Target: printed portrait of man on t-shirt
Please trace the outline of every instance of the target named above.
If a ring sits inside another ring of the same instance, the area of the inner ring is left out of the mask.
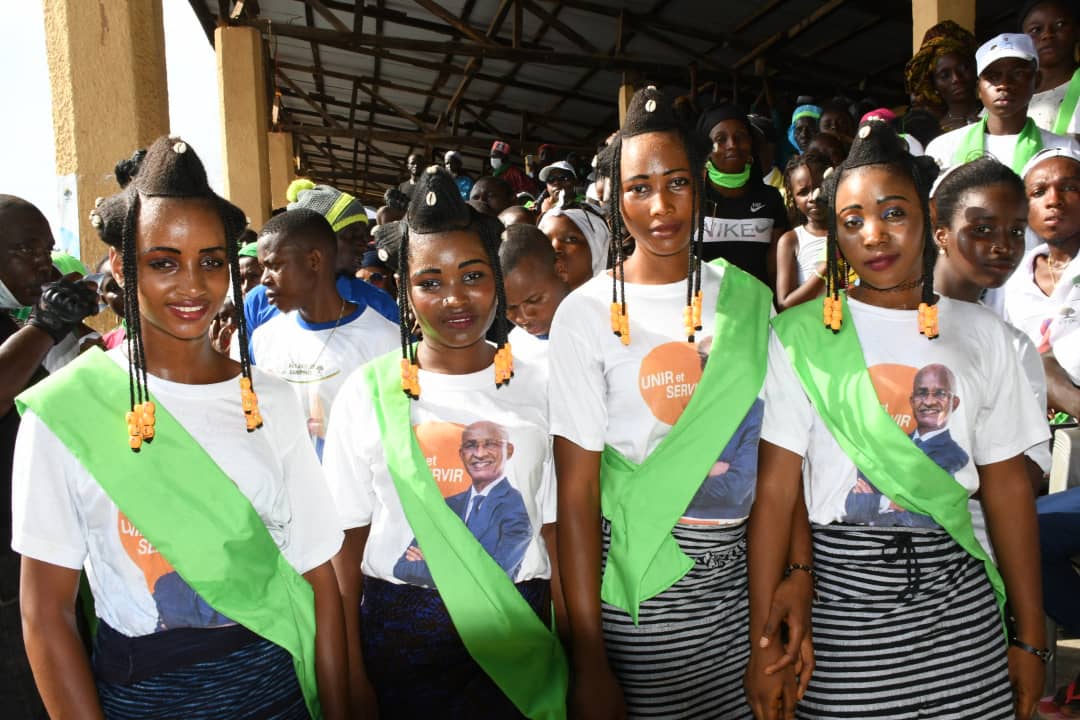
[[[691,524],[704,519],[717,520],[738,520],[746,517],[753,502],[757,472],[758,444],[764,413],[764,401],[757,397],[708,473],[701,486],[695,494],[683,516],[682,521]],[[703,372],[712,344],[711,335],[697,343],[697,350]]]
[[[948,426],[950,415],[960,406],[960,399],[956,392],[957,384],[952,371],[943,364],[928,364],[915,373],[910,400],[910,404],[916,427],[910,436],[915,445],[940,467],[953,476],[970,462],[970,456],[951,436]],[[933,527],[937,524],[928,516],[904,510],[879,492],[860,470],[854,490],[847,496],[845,522],[884,526]]]
[[[460,435],[459,458],[471,482],[468,489],[445,498],[447,504],[467,526],[475,537],[512,580],[516,577],[533,536],[530,520],[522,495],[508,479],[507,466],[514,453],[514,447],[506,428],[493,422],[481,421],[466,425]],[[394,576],[410,584],[433,586],[434,582],[417,541],[413,537],[394,567]]]

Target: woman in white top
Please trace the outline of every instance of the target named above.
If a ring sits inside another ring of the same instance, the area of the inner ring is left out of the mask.
[[[323,457],[324,468],[344,524],[345,540],[338,567],[346,610],[354,712],[359,718],[377,707],[380,718],[470,718],[558,717],[565,712],[565,660],[550,627],[552,602],[560,615],[561,603],[549,548],[555,548],[555,488],[548,433],[546,385],[540,368],[512,357],[507,339],[506,301],[497,253],[502,224],[465,204],[451,175],[434,165],[418,178],[398,256],[402,351],[374,360],[352,374],[336,398]],[[494,323],[495,346],[484,340]]]
[[[937,168],[923,157],[913,158],[894,130],[873,120],[860,127],[850,155],[825,182],[830,224],[827,298],[786,311],[773,321],[775,336],[787,352],[785,403],[766,406],[758,496],[751,518],[751,617],[768,612],[773,584],[782,577],[789,514],[805,510],[812,525],[817,596],[812,614],[816,671],[798,708],[799,717],[954,717],[1004,720],[1030,716],[1041,691],[1046,657],[1033,494],[1024,470],[1023,452],[1049,437],[1042,414],[1017,363],[1006,327],[982,307],[937,296],[933,290],[934,247],[927,199]],[[975,536],[967,500],[980,491],[997,560],[996,566]],[[833,258],[837,250],[861,280],[845,294],[837,289],[845,270]],[[776,651],[753,648],[751,670]],[[1005,635],[1003,604],[1006,591],[1014,623]]]
[[[19,399],[25,413],[15,456],[13,547],[22,554],[22,607],[27,649],[39,690],[52,717],[306,718],[347,716],[344,634],[336,577],[329,561],[343,541],[333,506],[291,391],[283,383],[250,368],[244,319],[238,319],[243,357],[239,363],[213,350],[208,330],[232,283],[236,306],[241,305],[237,252],[245,214],[210,190],[202,164],[184,140],[162,136],[149,149],[134,181],[122,192],[98,204],[90,218],[109,246],[114,276],[123,288],[128,328],[126,347],[88,354]],[[81,569],[86,571],[98,619],[92,660],[86,655],[75,628],[74,605]]]

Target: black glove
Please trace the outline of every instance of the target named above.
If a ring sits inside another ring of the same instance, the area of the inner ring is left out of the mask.
[[[98,312],[98,294],[91,285],[77,280],[65,278],[44,285],[41,298],[31,311],[27,324],[37,327],[45,331],[58,343],[81,324],[83,319]]]

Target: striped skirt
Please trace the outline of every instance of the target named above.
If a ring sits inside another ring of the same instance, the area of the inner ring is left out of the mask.
[[[737,720],[752,717],[741,683],[749,656],[748,629],[749,622],[745,524],[732,527],[676,525],[671,532],[682,550],[695,562],[689,573],[669,589],[641,604],[637,627],[624,610],[603,602],[602,619],[607,654],[622,688],[630,718],[681,718]],[[605,559],[609,548],[610,526],[603,521],[603,553]]]
[[[819,579],[818,599],[813,608],[814,647],[817,666],[797,714],[801,718],[852,718],[1005,720],[1013,718],[1011,691],[1007,674],[1006,643],[994,595],[981,563],[970,556],[943,530],[896,527],[876,528],[847,525],[813,526],[814,559]]]
[[[163,719],[206,720],[228,718],[235,720],[307,720],[309,716],[295,672],[291,654],[267,640],[259,640],[216,660],[196,663],[130,684],[110,683],[98,678],[95,683],[106,720]]]

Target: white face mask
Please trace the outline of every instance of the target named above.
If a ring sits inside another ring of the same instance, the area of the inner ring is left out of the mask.
[[[24,307],[22,303],[18,301],[1,279],[0,282],[0,309],[18,309]]]
[[[502,158],[492,157],[490,159],[490,163],[493,169],[498,169],[503,165],[504,161]]]

